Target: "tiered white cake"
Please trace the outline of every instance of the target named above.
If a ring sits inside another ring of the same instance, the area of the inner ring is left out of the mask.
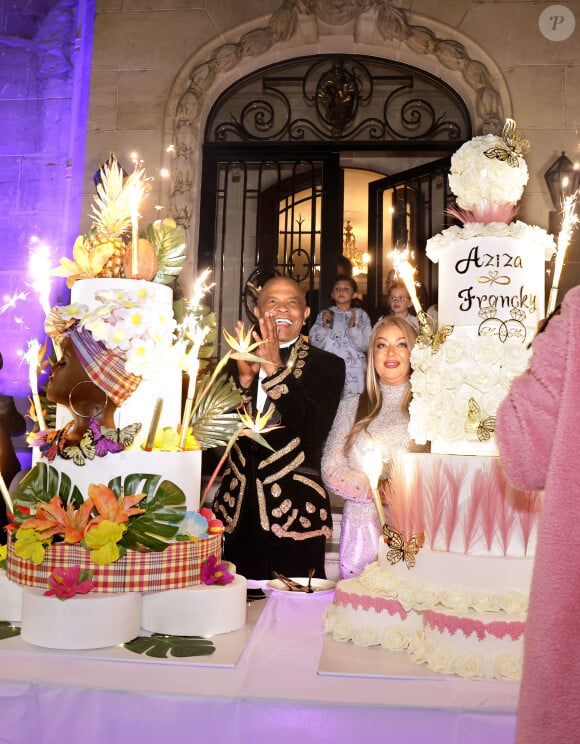
[[[460,209],[455,210],[466,224],[452,227],[427,241],[426,255],[439,266],[438,314],[439,330],[433,339],[419,338],[411,357],[413,398],[410,411],[410,434],[417,443],[430,442],[433,453],[489,455],[497,454],[494,434],[496,409],[505,396],[512,379],[526,369],[530,353],[529,345],[544,314],[545,264],[555,251],[554,240],[543,229],[520,222],[503,222],[502,217],[511,218],[529,176],[518,138],[504,130],[504,138],[491,135],[477,137],[463,146],[452,158],[450,185],[456,195]]]
[[[424,663],[437,672],[480,678],[518,679],[521,674],[523,636],[535,547],[538,494],[517,492],[508,486],[499,461],[494,435],[496,411],[513,378],[525,371],[530,352],[529,345],[544,314],[545,263],[554,251],[554,241],[543,229],[511,221],[529,174],[522,155],[526,146],[515,130],[515,123],[508,119],[502,137],[487,135],[466,143],[452,158],[450,185],[457,197],[456,214],[465,225],[451,228],[427,241],[427,256],[439,265],[438,330],[423,328],[411,355],[413,397],[410,409],[410,435],[418,444],[431,443],[431,455],[403,455],[402,470],[391,479],[387,516],[389,529],[378,548],[378,561],[367,566],[359,578],[340,581],[325,617],[325,629],[334,639],[364,646],[379,645],[388,650],[405,650],[416,663]]]
[[[324,620],[325,631],[338,641],[407,652],[416,663],[424,663],[436,672],[480,678],[517,679],[521,674],[525,622],[535,546],[539,498],[537,494],[518,492],[507,484],[497,457],[450,457],[424,454],[404,456],[404,486],[391,493],[389,500],[389,523],[395,526],[401,538],[400,543],[380,541],[378,560],[368,565],[360,577],[339,581],[333,603],[327,609]],[[422,547],[416,552],[409,550],[414,538]]]
[[[79,544],[54,543],[46,548],[44,560],[38,565],[14,553],[14,539],[8,550],[7,576],[22,585],[22,638],[31,644],[56,648],[98,648],[126,642],[138,635],[140,629],[168,634],[209,636],[238,629],[244,625],[246,614],[246,579],[239,575],[228,585],[207,585],[201,582],[201,567],[209,557],[221,560],[221,536],[218,532],[199,540],[173,542],[162,552],[127,551],[127,555],[107,565],[98,565],[90,561],[89,552]],[[182,374],[168,353],[163,365],[140,383],[137,389],[116,412],[116,425],[121,428],[140,422],[141,429],[133,445],[120,452],[112,452],[77,465],[72,459],[36,457],[37,483],[55,484],[62,495],[77,489],[86,501],[91,484],[110,484],[114,481],[131,486],[130,494],[164,487],[173,493],[172,506],[188,512],[198,511],[200,504],[201,451],[145,451],[141,446],[147,435],[157,398],[164,399],[159,428],[170,427],[176,431],[181,421]],[[71,306],[99,307],[95,296],[103,291],[110,296],[138,297],[157,308],[160,315],[173,318],[171,290],[166,286],[138,280],[110,279],[79,280],[73,286]],[[94,590],[86,595],[77,595],[65,601],[44,594],[49,576],[57,569],[73,566],[93,571]],[[58,406],[59,428],[72,418],[67,408]],[[172,337],[173,325],[168,324],[168,339]]]

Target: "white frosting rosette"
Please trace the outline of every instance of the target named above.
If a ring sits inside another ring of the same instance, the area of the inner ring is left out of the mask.
[[[435,646],[432,650],[427,659],[427,663],[429,668],[442,674],[450,674],[455,672],[455,656],[453,652],[450,648],[443,646]]]
[[[348,642],[352,638],[354,629],[353,623],[336,617],[333,627],[332,636],[335,641],[342,642]]]
[[[373,626],[368,625],[360,628],[355,628],[352,634],[352,642],[355,646],[364,647],[379,645],[381,642],[379,635],[379,630]]]
[[[474,652],[466,652],[459,655],[455,658],[454,667],[453,671],[458,675],[465,678],[480,678],[489,676],[484,671],[485,666],[483,657],[481,655]]]
[[[461,587],[452,587],[442,592],[441,601],[442,606],[453,611],[465,611],[469,606],[470,597],[468,592]]]
[[[500,608],[500,603],[496,595],[486,592],[476,592],[471,595],[470,603],[472,608],[478,612],[497,612]]]
[[[434,263],[438,263],[442,251],[458,241],[481,237],[508,237],[524,241],[531,245],[540,245],[543,251],[546,261],[550,260],[556,249],[554,239],[541,227],[528,225],[520,221],[510,223],[494,222],[486,224],[478,222],[465,223],[463,227],[457,226],[450,227],[429,239],[426,244],[426,255]]]
[[[527,613],[529,600],[529,597],[519,592],[513,591],[502,594],[499,598],[499,603],[501,608],[509,615],[521,615]]]
[[[409,643],[408,635],[401,625],[396,627],[387,627],[383,632],[381,645],[386,650],[393,651],[397,651],[406,649]]]
[[[413,659],[417,664],[426,663],[428,658],[432,651],[433,645],[426,637],[424,630],[418,630],[409,640],[408,649]]]
[[[508,653],[501,653],[496,656],[494,660],[494,675],[497,679],[510,680],[516,681],[521,679],[523,662],[522,657],[517,657]]]
[[[463,209],[470,210],[484,202],[499,204],[516,204],[521,197],[529,176],[527,165],[523,157],[517,155],[517,165],[511,165],[505,160],[485,153],[506,150],[505,139],[496,135],[489,134],[474,138],[465,144],[452,156],[449,183],[451,189],[456,196],[458,205]]]

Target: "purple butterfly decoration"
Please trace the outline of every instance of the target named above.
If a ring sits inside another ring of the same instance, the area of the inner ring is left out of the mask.
[[[92,417],[89,424],[94,439],[95,453],[97,457],[103,457],[110,453],[117,453],[123,451],[123,446],[118,442],[113,441],[102,434],[100,426],[97,420]]]

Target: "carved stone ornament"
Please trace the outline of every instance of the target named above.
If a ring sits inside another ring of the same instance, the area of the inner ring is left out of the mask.
[[[407,10],[392,5],[391,0],[283,0],[281,7],[273,14],[267,27],[255,29],[246,33],[235,43],[229,42],[216,47],[209,58],[192,70],[187,87],[178,101],[174,123],[174,144],[177,157],[173,167],[174,181],[170,198],[172,215],[185,228],[189,227],[194,207],[192,188],[196,159],[197,139],[199,135],[199,119],[207,93],[215,83],[217,76],[238,67],[244,59],[264,54],[277,44],[286,43],[298,34],[300,25],[306,22],[317,30],[319,23],[325,24],[325,35],[351,33],[356,44],[376,44],[376,34],[384,40],[386,57],[389,43],[405,44],[415,54],[434,56],[441,65],[450,70],[461,74],[465,82],[474,92],[475,109],[478,119],[477,133],[500,133],[504,116],[500,94],[486,65],[479,61],[471,59],[465,46],[456,40],[440,38],[428,27],[409,24]],[[356,104],[354,99],[342,103],[327,81],[326,90],[323,83],[320,92],[322,106],[325,98],[332,104],[326,110],[335,126],[340,127]],[[375,34],[373,38],[365,38],[372,27]],[[360,22],[363,13],[368,21],[364,24]]]

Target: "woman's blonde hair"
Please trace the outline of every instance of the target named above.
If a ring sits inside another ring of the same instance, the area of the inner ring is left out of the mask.
[[[383,318],[376,323],[371,334],[368,347],[365,383],[365,388],[359,398],[358,405],[353,425],[346,439],[344,450],[345,454],[353,444],[358,434],[367,427],[379,413],[382,403],[382,397],[379,377],[374,364],[374,346],[379,335],[386,327],[395,326],[401,331],[408,345],[409,353],[413,349],[417,336],[416,330],[404,319],[390,315]],[[402,410],[407,415],[412,395],[410,383],[407,383],[408,388],[402,402]]]

